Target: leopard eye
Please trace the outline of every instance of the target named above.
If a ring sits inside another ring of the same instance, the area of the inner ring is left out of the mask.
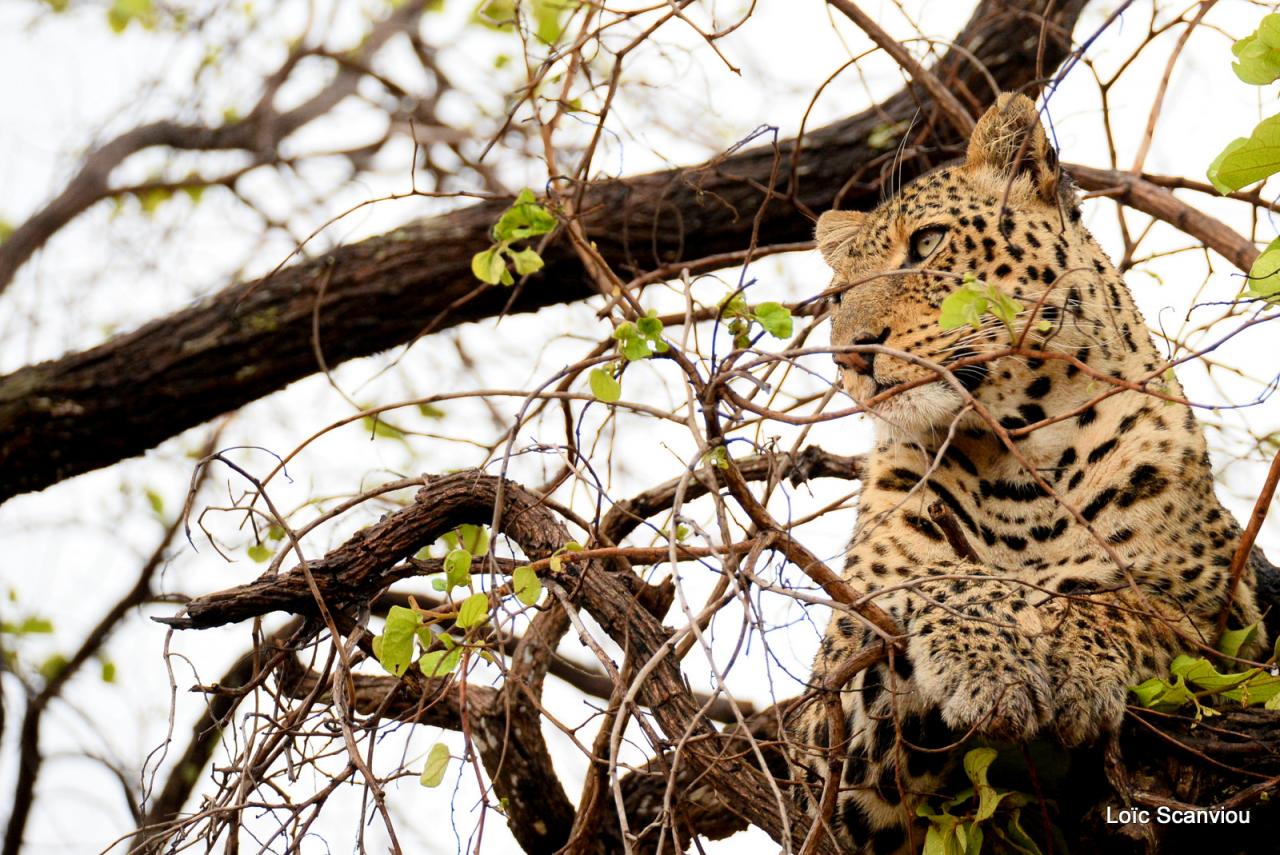
[[[933,253],[940,245],[947,232],[947,228],[943,226],[929,226],[918,230],[911,235],[909,243],[909,254],[911,263],[918,263],[923,261]]]

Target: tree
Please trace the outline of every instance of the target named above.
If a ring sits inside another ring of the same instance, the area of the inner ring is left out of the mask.
[[[717,97],[689,108],[689,73],[767,87],[768,69],[805,49],[768,36],[770,4],[632,4],[490,0],[477,7],[423,0],[316,8],[300,30],[288,5],[261,11],[116,0],[105,5],[31,2],[22,14],[39,34],[65,27],[175,50],[199,97],[107,121],[66,179],[3,229],[0,293],[16,307],[92,301],[61,258],[94,241],[156,247],[160,262],[127,259],[76,321],[70,352],[21,365],[21,345],[0,352],[14,367],[0,378],[0,494],[21,556],[48,534],[30,521],[117,495],[118,532],[153,537],[131,584],[106,609],[91,573],[84,607],[22,587],[1,632],[15,795],[3,852],[18,853],[42,810],[54,818],[66,774],[47,761],[68,744],[49,717],[93,704],[130,670],[159,669],[173,690],[168,730],[154,753],[129,756],[106,736],[76,749],[112,771],[126,802],[93,842],[143,852],[246,844],[291,851],[313,836],[363,847],[503,849],[495,823],[528,852],[682,851],[747,829],[801,852],[835,852],[833,841],[790,804],[780,724],[796,703],[827,699],[842,687],[803,685],[821,609],[844,607],[884,633],[858,667],[883,659],[901,630],[840,580],[839,555],[861,466],[842,435],[858,411],[836,393],[822,336],[823,283],[802,273],[816,214],[831,207],[868,208],[894,187],[959,154],[975,117],[1003,90],[1100,103],[1106,150],[1065,168],[1092,198],[1114,202],[1119,267],[1159,280],[1203,250],[1202,287],[1223,296],[1221,261],[1250,272],[1271,203],[1262,184],[1221,199],[1211,184],[1150,173],[1192,38],[1222,47],[1258,22],[1212,15],[1214,2],[1097,8],[1081,0],[980,0],[948,36],[906,38],[915,10],[879,22],[866,4],[828,0],[821,38],[852,40],[840,64],[805,80],[786,110],[798,133],[721,118],[736,142],[716,138]],[[1026,812],[1065,800],[1053,823],[1086,847],[1172,846],[1168,830],[1105,824],[1105,805],[1263,807],[1280,781],[1273,716],[1256,707],[1149,709],[1135,700],[1124,738],[1081,755]],[[1276,444],[1247,352],[1218,356],[1275,317],[1265,300],[1215,300],[1185,289],[1175,299],[1189,321],[1165,331],[1171,365],[1197,372],[1219,451],[1265,465]],[[167,285],[208,227],[235,252],[203,261],[223,282],[189,303],[124,292],[123,274]],[[1276,584],[1257,539],[1280,467],[1264,479],[1223,476],[1254,510],[1237,556]],[[420,784],[452,826],[410,818]],[[1219,411],[1258,394],[1250,421],[1212,421]],[[165,654],[126,658],[120,635]],[[132,328],[100,336],[101,316]],[[160,460],[128,461],[160,445]],[[1149,103],[1134,116],[1112,105]]]

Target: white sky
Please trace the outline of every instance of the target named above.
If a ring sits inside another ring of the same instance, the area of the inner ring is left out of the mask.
[[[105,26],[101,3],[53,17],[32,0],[4,0],[0,19],[0,220],[19,222],[61,187],[87,146],[146,120],[175,113],[214,122],[224,109],[251,105],[259,77],[277,64],[302,22],[302,3],[282,3],[263,32],[249,31],[244,48],[196,89],[191,74],[203,55],[202,38],[130,29],[118,37]],[[0,373],[92,343],[218,290],[240,267],[250,276],[274,267],[294,245],[216,189],[197,206],[177,199],[150,221],[127,202],[119,214],[103,203],[81,216],[26,266],[0,303]],[[841,19],[833,28],[820,1],[761,2],[751,22],[718,44],[742,75],[731,74],[692,32],[673,24],[659,35],[663,49],[641,51],[597,167],[615,175],[704,159],[766,124],[794,134],[814,88],[867,42]],[[15,599],[0,606],[6,618],[36,613],[55,618],[56,633],[23,641],[20,652],[30,662],[70,649],[127,587],[162,529],[144,491],[161,494],[166,517],[180,507],[193,462],[185,457],[208,434],[202,427],[170,441],[143,457],[0,505],[0,574]],[[109,687],[88,667],[45,719],[46,770],[28,831],[31,852],[93,852],[132,828],[117,782],[92,755],[106,758],[137,779],[143,757],[163,739],[170,711],[162,628],[144,618],[173,610],[150,606],[126,623],[107,648],[120,677]],[[464,383],[475,388],[529,386],[579,357],[584,341],[607,331],[588,304],[475,325],[384,356],[347,364],[335,376],[365,404],[392,402]],[[1208,26],[1193,37],[1173,77],[1147,170],[1197,179],[1222,146],[1270,112],[1273,94],[1240,84],[1229,71],[1229,40]],[[283,507],[351,491],[397,472],[437,472],[477,463],[478,452],[458,443],[373,441],[353,425],[325,438],[291,464],[292,484],[278,483],[271,495]],[[441,105],[446,118],[485,134],[517,81],[513,65],[495,75],[491,57],[515,50],[514,38],[465,26],[469,3],[447,0],[445,13],[429,16],[423,29],[462,92]],[[408,146],[392,146],[381,156],[379,174],[345,185],[337,163],[318,163],[287,179],[264,175],[244,183],[244,193],[302,234],[360,201],[408,188]],[[455,852],[474,828],[475,783],[454,764],[441,790],[426,791],[410,778],[392,789],[391,803],[409,852]],[[244,409],[222,441],[287,451],[315,430],[352,412],[321,378],[313,377]],[[1145,265],[1128,279],[1152,326],[1179,330],[1192,302],[1230,299],[1240,288],[1237,273],[1217,257],[1208,273],[1202,257],[1188,252]],[[1251,450],[1246,428],[1263,435],[1280,429],[1280,408],[1272,402],[1246,410],[1201,416],[1224,427],[1210,436],[1225,482],[1221,495],[1240,518],[1247,514],[1269,459]],[[617,428],[622,454],[608,466],[610,495],[619,498],[678,473],[691,451],[687,436],[632,418]],[[1181,374],[1192,400],[1224,403],[1252,399],[1277,366],[1275,345],[1256,327],[1217,354],[1246,377],[1188,367]],[[243,557],[248,538],[224,517],[212,526],[237,560],[228,565],[203,541],[174,550],[163,579],[164,590],[195,594],[253,579],[262,568]],[[767,662],[757,638],[728,679],[734,695],[760,703],[795,693],[785,669],[803,675],[816,639],[801,621],[793,632],[770,635],[777,662]],[[1064,160],[1108,166],[1095,83],[1080,65],[1048,106]],[[178,733],[184,735],[200,704],[184,688],[215,679],[248,643],[244,627],[174,637]],[[1110,96],[1121,166],[1128,167],[1176,32],[1159,40]],[[827,274],[814,253],[765,260],[753,267],[751,300],[808,296],[826,285]],[[370,235],[441,208],[441,203],[415,201],[375,204],[327,229],[311,250]],[[321,150],[378,133],[370,109],[350,103],[296,137],[297,150]],[[1145,34],[1149,6],[1139,3],[1089,51],[1103,69],[1113,67]],[[810,128],[868,105],[868,91],[851,70],[818,101]],[[318,828],[335,852],[353,848],[359,802],[349,793],[336,797]],[[934,0],[905,5],[927,33],[945,39],[966,19],[971,4]],[[452,434],[495,430],[482,405],[458,403],[439,424],[404,415],[397,424]],[[15,772],[18,685],[4,675],[9,725],[0,745],[0,805],[7,805]],[[672,400],[672,374],[660,365],[627,373],[627,398],[663,406]],[[836,560],[853,520],[843,512],[801,530],[806,543]],[[866,425],[851,421],[813,430],[810,440],[841,454],[866,448]],[[388,760],[421,757],[439,736],[428,728],[403,728],[380,749]],[[1261,13],[1256,5],[1227,0],[1207,20],[1236,37],[1252,29]],[[329,45],[338,49],[356,42],[365,1],[339,0]],[[548,736],[574,802],[585,764],[562,736],[548,727]],[[140,180],[163,168],[183,172],[196,162],[142,154],[116,173],[121,180]],[[1096,200],[1085,207],[1091,227],[1113,254],[1119,247],[1112,203]],[[890,61],[877,55],[862,66],[872,95],[891,93],[901,81]],[[383,510],[368,507],[309,544],[317,554]],[[583,718],[582,700],[552,681],[547,704],[568,720]],[[839,495],[833,484],[793,492],[797,516]],[[484,852],[518,852],[497,815],[488,816]],[[1205,197],[1187,198],[1247,231],[1240,208]],[[867,2],[884,26],[905,36],[913,33],[888,2]],[[409,74],[403,45],[392,45],[378,63],[387,74]],[[1091,33],[1117,2],[1093,2],[1076,35]],[[502,172],[513,188],[543,181],[534,169],[512,164]],[[512,472],[533,482],[556,462],[520,459]],[[218,471],[200,504],[224,502],[230,473]],[[683,576],[695,604],[711,581],[693,567]],[[281,100],[299,99],[324,80],[318,67]],[[1271,521],[1259,541],[1277,558],[1280,520]],[[645,305],[678,306],[676,294],[649,289]],[[802,618],[792,604],[767,603],[774,620]],[[454,339],[480,362],[464,379]],[[248,25],[234,14],[216,32],[223,41]],[[737,277],[728,273],[699,287],[711,298]],[[1167,228],[1156,227],[1151,247],[1181,245]],[[687,668],[694,682],[711,679],[695,654]],[[716,650],[733,642],[730,609]],[[265,472],[267,456],[246,454],[239,459]],[[381,828],[368,828],[369,849],[382,850]],[[745,3],[714,4],[723,21]],[[565,655],[591,661],[571,637]],[[706,850],[741,851],[742,838]],[[197,12],[241,4],[190,3]],[[758,833],[745,840],[764,852],[768,841]],[[1270,240],[1277,228],[1264,221],[1257,236]],[[538,437],[537,424],[522,436],[522,445]],[[769,427],[787,443],[795,432]],[[378,376],[394,355],[399,368]],[[448,828],[440,819],[453,798]]]

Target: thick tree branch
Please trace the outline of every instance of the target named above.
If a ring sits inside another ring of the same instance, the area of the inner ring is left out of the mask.
[[[20,267],[57,232],[86,209],[121,190],[110,185],[111,173],[131,156],[146,149],[163,146],[176,150],[195,151],[243,150],[254,154],[256,163],[267,163],[277,158],[282,143],[298,129],[324,115],[344,99],[355,94],[363,74],[358,67],[368,62],[393,36],[414,30],[427,0],[408,2],[374,26],[352,62],[340,64],[334,81],[306,101],[285,112],[277,112],[273,105],[275,95],[304,53],[292,53],[278,71],[265,81],[264,92],[253,109],[244,118],[215,127],[159,121],[139,126],[90,151],[80,169],[57,196],[18,226],[0,246],[0,294],[5,290]]]
[[[394,346],[446,327],[496,316],[508,308],[509,290],[479,286],[470,272],[470,256],[488,242],[488,230],[506,203],[481,203],[348,246],[256,281],[234,285],[197,306],[153,322],[95,348],[23,369],[0,379],[0,501],[137,454],[190,427],[263,396],[317,371],[316,345],[330,366]],[[860,114],[779,146],[751,149],[701,165],[601,183],[587,190],[581,207],[584,230],[613,269],[631,274],[689,259],[735,251],[748,245],[758,224],[758,245],[807,240],[812,228],[811,213],[833,206],[869,207],[879,199],[884,174],[905,180],[959,152],[962,138],[949,126],[916,126],[907,142],[908,155],[895,160],[896,144],[879,142],[885,127],[907,126],[926,97],[910,87]],[[931,72],[962,98],[978,106],[992,100],[987,74],[1006,90],[1035,90],[1038,53],[1050,69],[1066,55],[1069,33],[1086,0],[983,0],[951,49]],[[571,245],[562,239],[545,249],[546,268],[515,295],[510,311],[527,312],[597,294]],[[757,224],[778,153],[793,164],[794,185],[777,189]],[[312,317],[322,282],[325,292],[318,308],[321,341],[312,342]]]

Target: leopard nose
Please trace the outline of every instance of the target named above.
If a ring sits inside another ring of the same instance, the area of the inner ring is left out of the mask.
[[[836,365],[843,369],[867,376],[874,376],[874,369],[875,353],[837,352],[832,355]],[[865,333],[855,337],[851,343],[852,345],[882,344],[887,340],[890,330],[886,327],[878,334]]]

